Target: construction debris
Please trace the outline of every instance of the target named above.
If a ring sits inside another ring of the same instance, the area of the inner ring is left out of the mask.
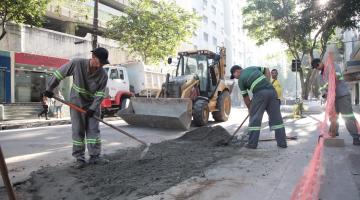
[[[219,160],[230,157],[235,153],[239,151],[238,148],[218,146],[219,141],[226,141],[231,137],[225,129],[220,126],[213,127],[202,127],[186,133],[181,137],[177,139],[151,145],[149,151],[143,159],[138,159],[142,149],[134,149],[122,150],[107,157],[112,161],[108,164],[103,166],[97,165],[88,166],[80,171],[72,168],[67,165],[63,166],[44,168],[31,174],[31,178],[23,183],[16,186],[16,193],[23,199],[90,199],[138,199],[146,196],[158,194],[179,183],[194,176],[204,176],[204,170]]]

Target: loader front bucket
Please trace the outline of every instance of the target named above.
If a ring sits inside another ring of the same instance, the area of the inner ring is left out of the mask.
[[[192,115],[192,103],[191,99],[169,98],[150,98],[135,97],[131,98],[129,107],[118,112],[117,115],[129,124],[139,126],[145,126],[161,128],[177,129],[181,129],[185,130],[189,129],[191,123]]]

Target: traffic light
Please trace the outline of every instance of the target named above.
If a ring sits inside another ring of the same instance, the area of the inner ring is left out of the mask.
[[[292,60],[291,71],[294,72],[298,71],[299,72],[301,68],[301,62],[298,58],[297,60]]]

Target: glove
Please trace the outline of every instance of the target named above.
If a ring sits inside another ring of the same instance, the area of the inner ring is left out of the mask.
[[[49,98],[53,98],[54,94],[53,92],[45,90],[47,91],[43,92],[43,95]]]
[[[90,109],[89,108],[86,112],[86,116],[90,118],[91,116],[92,118],[95,113],[95,111]]]

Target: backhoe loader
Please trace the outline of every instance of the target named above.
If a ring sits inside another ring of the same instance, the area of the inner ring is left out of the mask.
[[[224,47],[219,47],[219,53],[215,53],[207,50],[201,50],[182,52],[178,52],[178,62],[175,76],[171,77],[167,74],[166,80],[161,89],[155,98],[148,98],[132,97],[128,108],[119,111],[117,114],[129,124],[140,126],[145,126],[178,129],[189,129],[192,119],[195,126],[202,126],[208,124],[209,115],[211,112],[215,121],[220,122],[227,121],[231,110],[231,97],[230,99],[231,86],[225,85],[225,67],[226,51]],[[169,65],[173,59],[168,59]]]

